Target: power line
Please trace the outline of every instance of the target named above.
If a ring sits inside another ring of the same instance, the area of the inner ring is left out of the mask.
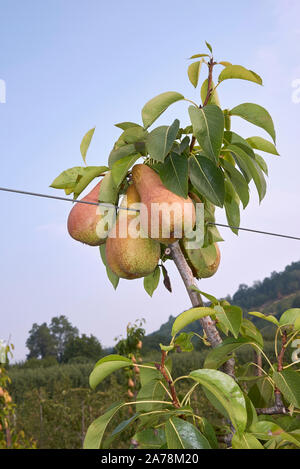
[[[138,212],[140,210],[132,209],[115,205],[110,203],[98,202],[92,202],[80,200],[76,200],[64,197],[55,196],[51,195],[32,192],[13,189],[0,187],[0,191],[10,192],[13,193],[38,197],[59,200],[66,201],[74,203],[79,203],[93,205],[98,206],[100,205],[110,207],[114,207],[123,210]],[[289,239],[300,240],[300,237],[298,237],[259,230],[234,226],[225,224],[210,222],[207,224],[211,225],[224,227],[238,230],[251,232],[261,234],[272,236],[280,237]]]

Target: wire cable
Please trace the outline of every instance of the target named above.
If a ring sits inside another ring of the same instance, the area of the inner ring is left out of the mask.
[[[140,210],[132,209],[115,205],[110,203],[98,202],[92,202],[80,200],[76,200],[65,197],[62,197],[45,194],[38,193],[26,191],[7,188],[0,187],[0,191],[10,192],[13,193],[38,197],[59,200],[66,201],[74,203],[79,203],[93,205],[97,205],[95,206],[101,205],[109,207],[114,207],[123,210],[138,212]],[[218,226],[244,231],[272,236],[280,237],[289,239],[298,240],[300,241],[300,237],[298,237],[282,234],[270,232],[247,228],[234,226],[220,223],[209,222],[208,224],[211,225]]]

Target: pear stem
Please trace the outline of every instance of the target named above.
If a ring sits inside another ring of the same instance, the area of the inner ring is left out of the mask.
[[[191,286],[197,286],[191,269],[188,264],[182,252],[178,241],[173,243],[168,246],[175,264],[180,274],[189,296],[193,307],[199,307],[203,306],[203,302],[200,294],[197,292],[191,289]],[[202,327],[206,334],[208,340],[213,348],[223,342],[213,320],[208,316],[205,317],[199,320]],[[229,359],[223,366],[223,371],[229,375],[234,378],[234,359]]]

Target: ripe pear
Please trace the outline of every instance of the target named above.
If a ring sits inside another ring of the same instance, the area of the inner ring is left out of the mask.
[[[208,278],[212,276],[217,272],[220,262],[220,251],[217,243],[215,243],[203,248],[193,249],[187,249],[187,240],[183,240],[182,246],[187,261],[192,270],[194,276],[199,279],[202,278]]]
[[[167,189],[162,182],[159,175],[152,169],[146,165],[138,164],[132,168],[132,178],[136,188],[140,196],[142,205],[140,216],[142,229],[153,239],[165,244],[170,244],[183,237],[185,230],[190,231],[194,228],[196,218],[194,204],[190,198],[185,199]]]
[[[139,225],[139,212],[134,211],[124,210],[126,208],[131,208],[135,204],[140,203],[140,198],[133,184],[128,187],[128,188],[117,217],[115,225],[109,234],[106,243],[106,259],[109,266],[112,271],[121,278],[130,279],[138,278],[146,276],[154,271],[158,263],[160,256],[160,243],[147,237],[141,231]]]
[[[90,204],[75,203],[69,215],[67,225],[69,234],[73,239],[92,246],[98,246],[105,242],[106,234],[99,229],[100,224],[99,223],[102,218],[100,211],[99,206]],[[100,181],[92,190],[89,194],[82,199],[82,201],[98,203],[98,201],[100,186],[102,181]]]

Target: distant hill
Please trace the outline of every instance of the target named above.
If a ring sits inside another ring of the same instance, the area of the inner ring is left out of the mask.
[[[266,277],[263,281],[256,281],[250,287],[242,283],[232,297],[228,295],[226,298],[230,303],[242,307],[244,312],[254,311],[258,311],[279,316],[287,309],[293,307],[300,307],[300,262],[294,262],[286,267],[283,272],[272,272],[270,277]],[[175,317],[170,316],[168,321],[161,325],[160,329],[146,336],[143,342],[143,349],[145,354],[152,349],[158,349],[159,343],[168,344],[171,336],[171,330]],[[274,328],[271,324],[267,324],[265,321],[246,314],[246,317],[254,322],[262,331],[265,336],[272,334]],[[201,334],[201,328],[199,322],[194,322],[186,331],[192,330]]]

